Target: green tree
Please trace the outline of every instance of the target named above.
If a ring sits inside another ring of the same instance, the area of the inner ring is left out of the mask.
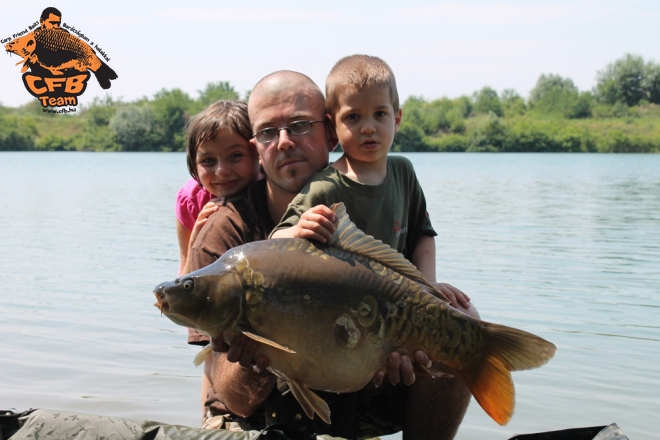
[[[430,148],[423,138],[425,138],[423,130],[418,126],[416,124],[403,121],[393,140],[392,151],[402,152],[425,151],[429,151]]]
[[[183,151],[185,147],[185,125],[193,107],[194,101],[184,92],[177,88],[170,90],[162,90],[155,94],[153,99],[150,103],[156,125],[154,146],[157,151]]]
[[[209,82],[203,90],[198,91],[199,95],[198,102],[200,105],[199,111],[200,111],[209,105],[219,100],[239,100],[239,94],[235,90],[233,86],[231,86],[229,82],[224,82],[220,81],[215,83]]]
[[[660,64],[657,64],[651,61],[649,61],[645,67],[645,70],[643,86],[647,93],[647,98],[650,103],[660,104]]]
[[[629,106],[637,105],[641,100],[646,98],[647,92],[644,88],[645,65],[642,57],[630,54],[626,54],[621,58],[610,64],[604,69],[597,74],[597,84],[595,87],[594,93],[600,101],[612,105],[618,102],[621,102]]]
[[[527,110],[525,102],[523,98],[513,89],[505,89],[502,93],[500,101],[501,101],[505,116],[507,117],[523,115]]]
[[[474,94],[474,113],[479,114],[487,114],[491,112],[500,117],[504,115],[504,109],[496,91],[489,86],[485,86],[478,92]]]
[[[150,151],[160,149],[153,142],[152,134],[155,124],[155,118],[153,112],[149,106],[145,105],[127,105],[118,109],[109,126],[110,130],[114,133],[115,138],[122,151]]]
[[[564,78],[559,75],[551,74],[542,74],[539,78],[534,88],[530,91],[529,106],[538,115],[560,116],[567,118],[582,118],[591,116],[591,94],[580,94],[578,89],[570,78]]]
[[[103,98],[95,97],[92,102],[81,114],[86,118],[87,124],[89,126],[97,127],[109,125],[110,121],[116,113],[116,105],[111,96],[107,95]]]

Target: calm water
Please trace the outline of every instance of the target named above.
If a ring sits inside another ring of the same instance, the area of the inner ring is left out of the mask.
[[[484,319],[525,329],[553,341],[559,349],[555,359],[542,369],[513,373],[517,391],[516,413],[508,427],[499,427],[473,402],[457,437],[461,439],[506,439],[518,433],[617,423],[632,440],[657,438],[660,397],[660,155],[596,155],[414,154],[410,156],[429,201],[429,211],[437,232],[438,278],[468,292]],[[151,291],[156,284],[175,277],[178,257],[173,206],[176,190],[188,179],[183,154],[61,153],[0,153],[0,400],[0,408],[47,408],[152,420],[198,427],[200,370],[191,364],[197,349],[186,345],[184,330],[158,314]]]

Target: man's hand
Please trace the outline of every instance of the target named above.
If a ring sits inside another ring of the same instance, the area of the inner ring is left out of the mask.
[[[409,356],[401,354],[397,352],[393,352],[387,357],[388,364],[386,369],[379,369],[374,375],[372,381],[376,387],[380,387],[386,375],[392,386],[402,382],[406,385],[412,385],[415,381],[414,367]],[[418,350],[414,355],[415,362],[425,366],[430,365],[430,359],[424,351]]]
[[[242,334],[238,334],[232,341],[231,345],[226,342],[223,335],[221,334],[211,338],[211,343],[213,351],[227,353],[226,358],[228,362],[234,363],[238,362],[243,368],[252,368],[256,374],[263,374],[267,372],[268,360],[265,356],[261,355],[255,360],[255,353],[259,343],[248,337]]]
[[[315,240],[325,244],[331,237],[335,230],[334,222],[336,218],[335,214],[326,205],[317,205],[303,213],[297,225],[291,228],[294,238],[303,238]]]

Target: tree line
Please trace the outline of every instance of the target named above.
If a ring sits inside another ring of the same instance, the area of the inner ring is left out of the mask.
[[[393,143],[393,151],[544,152],[660,152],[660,65],[627,53],[597,73],[596,84],[591,91],[579,91],[571,79],[552,74],[542,74],[526,100],[513,89],[507,89],[499,93],[488,85],[471,95],[427,101],[421,97],[410,96],[403,104],[403,121]],[[184,130],[189,118],[217,99],[240,99],[239,94],[229,82],[210,83],[193,98],[178,88],[158,92],[154,96],[127,103],[107,97],[95,100],[72,115],[43,113],[37,100],[17,109],[0,107],[0,151],[40,150],[45,151],[183,151],[185,147]]]

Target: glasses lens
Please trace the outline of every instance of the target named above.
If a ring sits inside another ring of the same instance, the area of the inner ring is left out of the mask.
[[[275,139],[278,135],[278,131],[276,128],[270,127],[272,128],[267,128],[262,130],[258,132],[256,137],[258,141],[262,143],[266,143],[270,142]]]
[[[302,120],[300,121],[296,121],[290,124],[288,127],[292,135],[300,135],[308,133],[311,129],[311,121]]]

